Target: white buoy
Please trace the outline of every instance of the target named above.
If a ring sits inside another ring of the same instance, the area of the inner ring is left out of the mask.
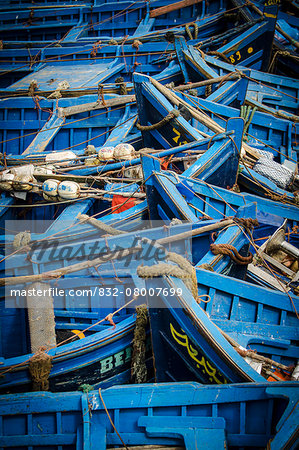
[[[79,197],[80,193],[80,187],[78,183],[71,181],[66,180],[61,182],[58,187],[58,195],[60,199],[66,200],[75,199]]]
[[[98,152],[98,158],[101,160],[112,160],[114,156],[114,147],[101,147]]]
[[[43,196],[45,200],[50,201],[55,201],[57,200],[58,192],[58,186],[60,182],[58,180],[54,179],[49,179],[45,181],[42,186]]]
[[[124,144],[118,144],[115,148],[114,153],[114,157],[115,159],[124,160],[129,160],[133,159],[135,152],[135,151],[134,147],[130,144],[122,143]]]

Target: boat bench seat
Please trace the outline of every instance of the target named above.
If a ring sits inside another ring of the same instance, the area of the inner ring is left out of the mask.
[[[225,431],[226,426],[225,419],[221,417],[197,417],[187,416],[183,417],[163,416],[144,416],[139,418],[138,422],[138,426],[142,426],[146,428],[147,434],[154,437],[175,437],[182,436],[186,449],[187,450],[196,450],[199,448],[208,448],[211,450],[218,450],[227,448],[226,444]],[[212,434],[213,439],[210,438]]]

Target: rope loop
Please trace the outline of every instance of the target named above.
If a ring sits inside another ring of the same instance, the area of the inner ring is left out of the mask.
[[[243,265],[247,265],[252,262],[253,256],[251,252],[249,252],[249,256],[246,257],[241,255],[240,254],[234,246],[229,244],[211,244],[210,247],[211,252],[215,255],[226,255],[230,257],[236,264]]]
[[[186,33],[190,40],[197,39],[198,35],[198,24],[194,22],[193,23],[187,24],[185,25],[185,29]],[[190,27],[193,27],[194,33],[194,39],[191,32]]]
[[[154,124],[150,125],[141,125],[140,122],[137,122],[136,125],[137,129],[141,130],[142,131],[149,131],[163,127],[165,125],[173,119],[179,117],[180,113],[178,110],[174,109],[168,113],[167,116],[166,116],[158,122]]]

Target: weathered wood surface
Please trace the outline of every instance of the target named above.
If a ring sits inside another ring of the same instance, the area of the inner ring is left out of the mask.
[[[183,0],[178,2],[177,2],[158,8],[155,9],[150,12],[150,18],[154,18],[167,13],[170,12],[187,7],[187,6],[191,6],[197,3],[199,3],[203,0]]]

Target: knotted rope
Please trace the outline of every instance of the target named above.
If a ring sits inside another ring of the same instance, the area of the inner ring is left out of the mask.
[[[61,91],[66,90],[70,88],[70,84],[66,80],[62,80],[64,81],[59,82],[57,87],[56,90],[47,97],[49,99],[58,99],[62,97]]]
[[[133,344],[133,350],[131,366],[131,374],[132,382],[137,384],[147,382],[147,368],[145,363],[146,345],[146,328],[148,321],[148,313],[146,305],[140,305],[136,307],[136,320],[134,333]]]
[[[259,223],[257,219],[247,218],[243,218],[233,217],[234,221],[238,224],[242,226],[247,230],[249,231],[253,230],[254,227],[258,227],[259,225]]]
[[[127,95],[128,91],[127,93],[126,83],[124,82],[124,78],[120,76],[115,79],[115,83],[119,88],[119,94],[122,95]]]
[[[230,257],[236,264],[243,265],[247,265],[252,262],[253,256],[251,252],[249,252],[249,256],[246,257],[241,255],[240,254],[234,246],[229,244],[211,244],[210,247],[211,252],[215,255],[226,255]]]
[[[197,288],[197,281],[195,268],[191,264],[187,259],[180,255],[176,253],[172,252],[167,252],[165,256],[167,260],[174,262],[177,266],[165,263],[160,263],[150,266],[144,266],[142,265],[137,267],[137,273],[139,277],[144,278],[151,278],[163,276],[173,276],[182,279],[195,298],[197,298],[198,293]]]
[[[79,219],[80,223],[88,223],[96,228],[97,228],[103,231],[108,234],[113,235],[119,235],[124,234],[127,232],[120,230],[118,230],[111,226],[101,221],[91,217],[85,214],[80,214],[76,217]]]
[[[132,48],[135,48],[138,52],[139,50],[139,48],[142,44],[142,42],[138,40],[134,40],[132,44]]]
[[[51,371],[52,365],[52,357],[43,350],[41,347],[38,352],[37,352],[30,358],[29,363],[29,370],[30,376],[32,380],[32,391],[45,391],[49,390],[49,383],[48,379]]]
[[[212,87],[211,85],[207,85],[205,89],[205,97],[207,97],[212,94]]]
[[[38,88],[38,85],[36,80],[32,80],[29,86],[28,91],[28,95],[34,97],[35,92]]]
[[[165,125],[173,119],[179,117],[180,113],[178,110],[174,109],[168,113],[167,116],[166,116],[158,122],[154,124],[150,125],[141,125],[140,122],[137,122],[136,125],[137,129],[141,130],[142,131],[149,131],[163,127]]]
[[[90,54],[91,58],[95,58],[97,54],[98,49],[102,48],[101,47],[101,41],[98,41],[94,44],[93,44]]]
[[[23,231],[25,232],[20,232],[14,237],[13,246],[14,249],[19,249],[28,245],[31,241],[31,233],[27,231]]]

